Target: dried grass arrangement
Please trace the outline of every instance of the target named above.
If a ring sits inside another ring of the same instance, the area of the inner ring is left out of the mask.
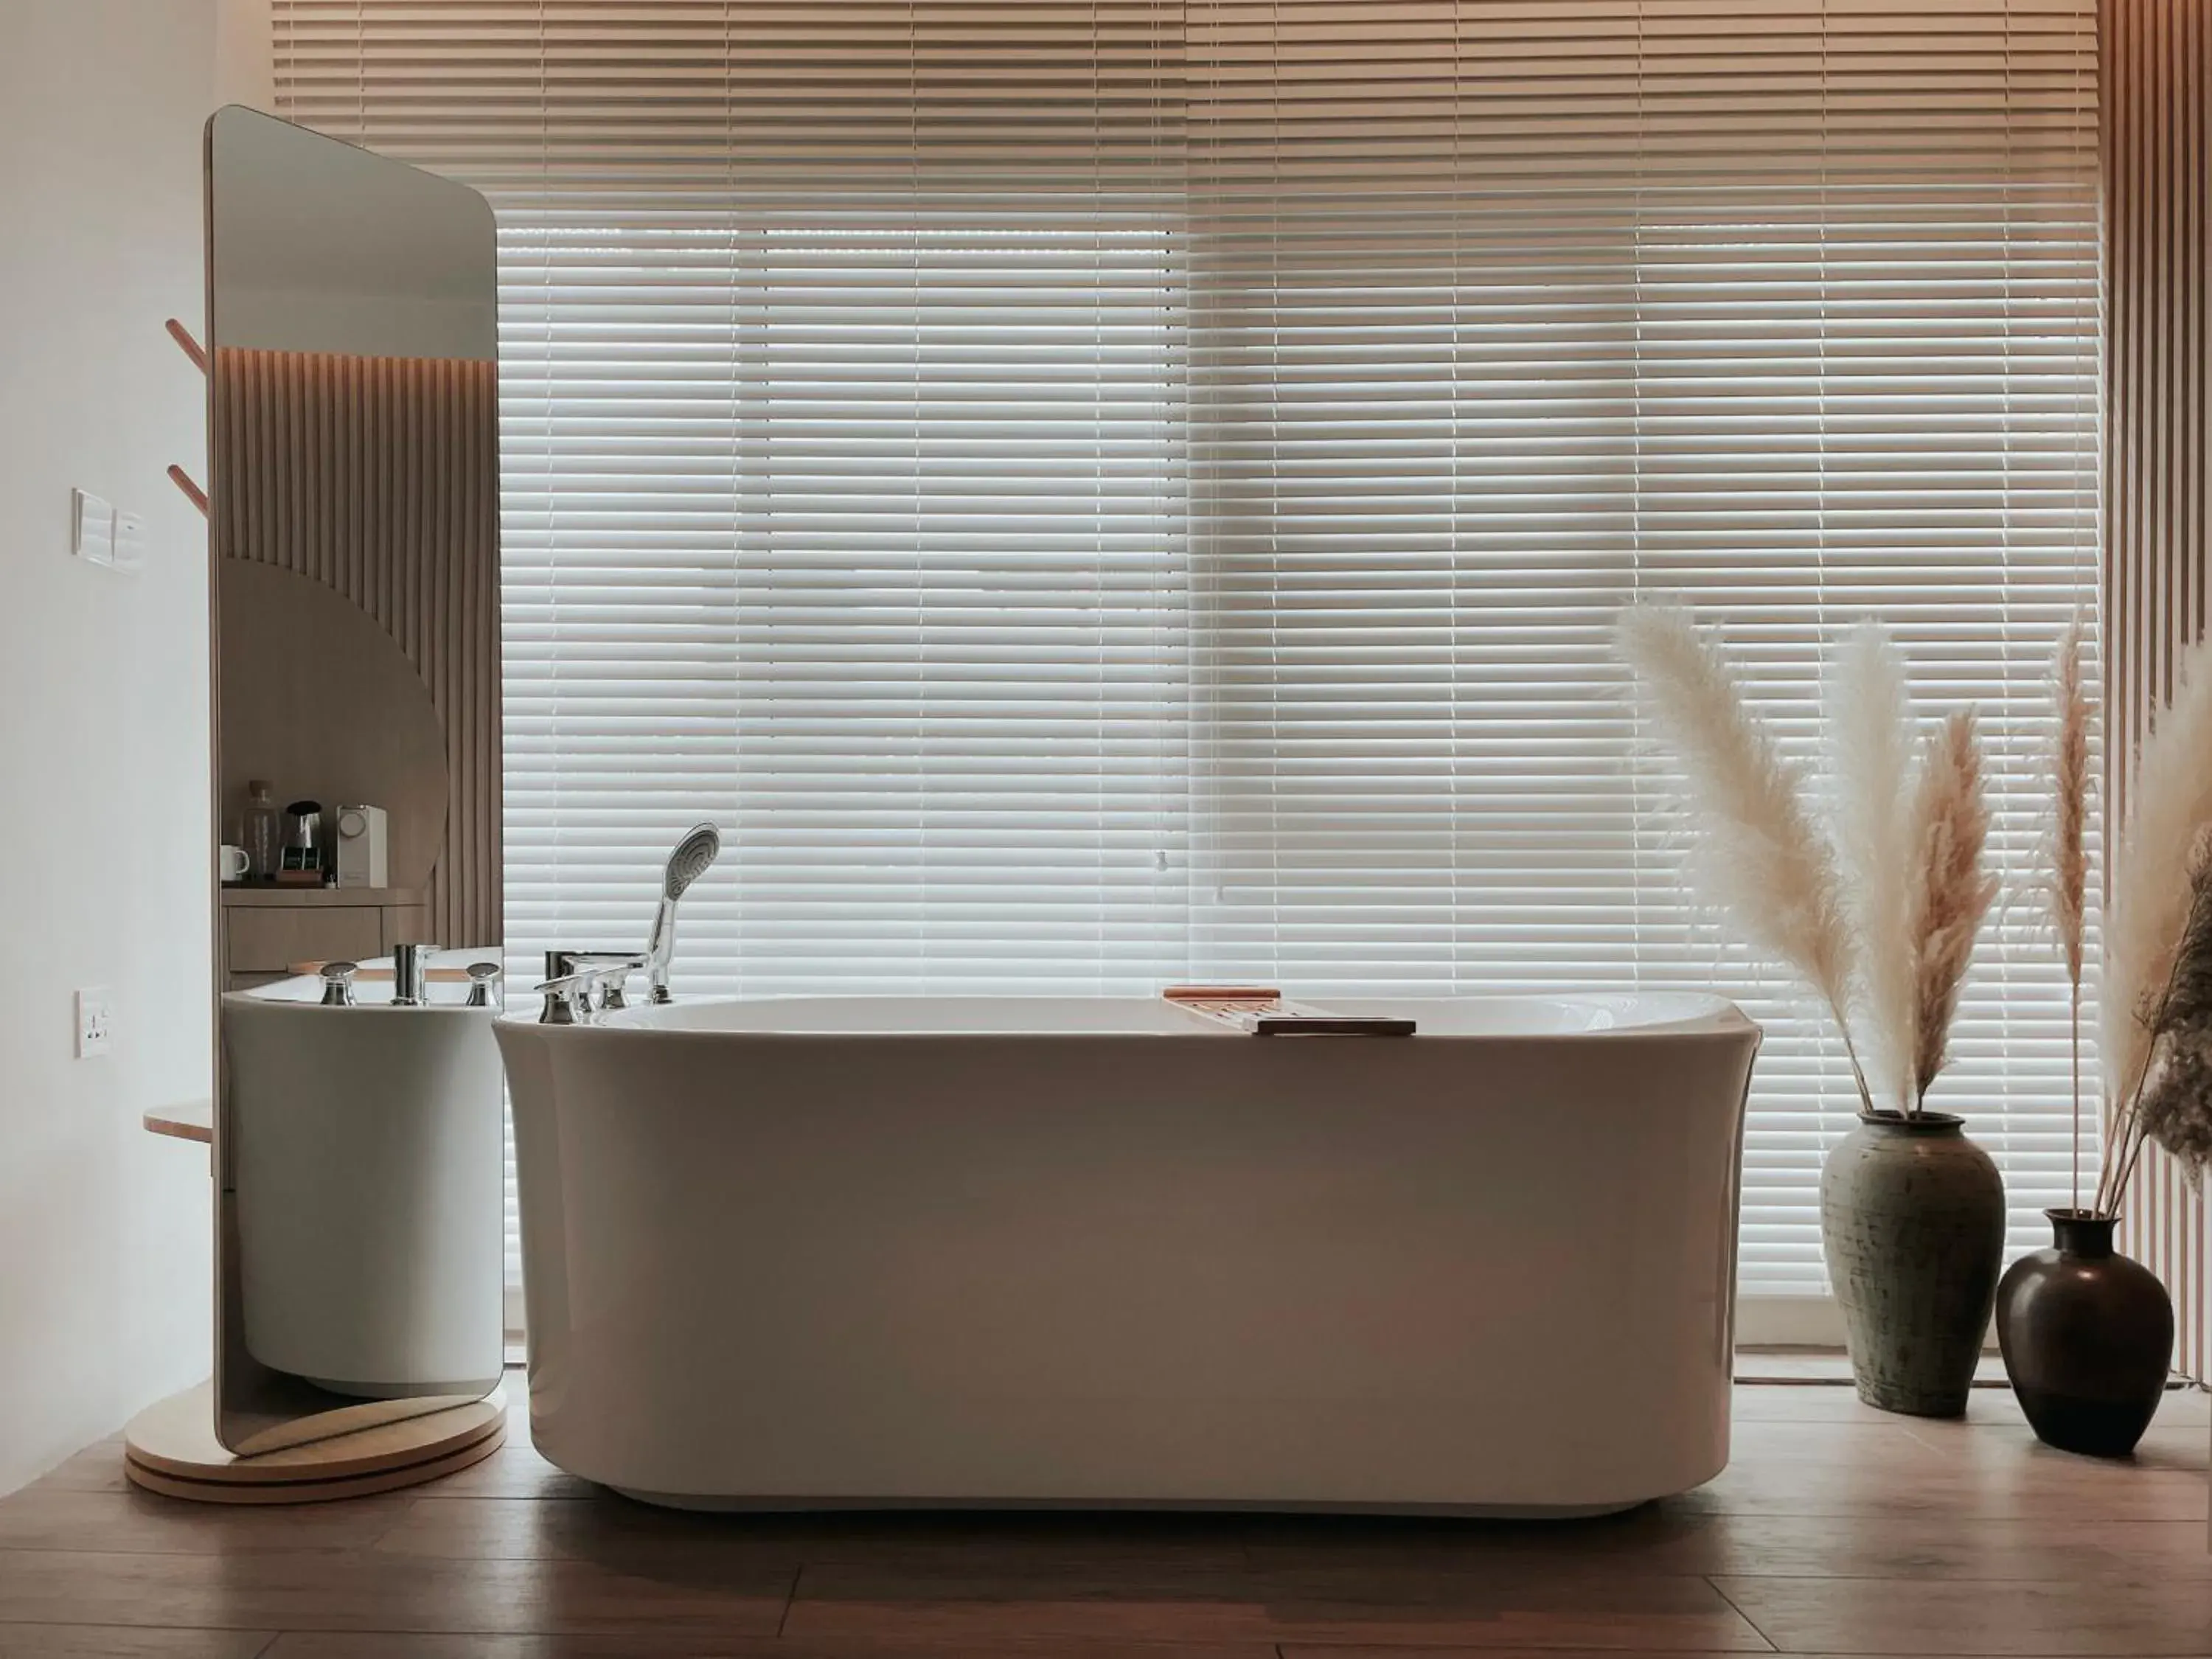
[[[2202,641],[2184,654],[2172,700],[2155,720],[2136,757],[2127,817],[2111,870],[2110,898],[2106,915],[2101,1028],[2106,1156],[2094,1199],[2097,1215],[2117,1215],[2148,1142],[2156,1142],[2196,1172],[2212,1161],[2212,641]]]
[[[1637,605],[1621,616],[1618,638],[1654,727],[1684,772],[1696,835],[1688,866],[1694,890],[1753,945],[1804,975],[1838,1024],[1864,1111],[1923,1112],[1928,1089],[1945,1065],[1959,993],[1996,884],[1982,866],[1988,829],[1978,733],[1971,711],[1960,711],[1921,739],[1911,711],[1902,659],[1886,635],[1872,623],[1855,632],[1838,651],[1830,688],[1829,727],[1837,784],[1833,830],[1824,830],[1808,802],[1804,777],[1743,699],[1723,657],[1683,610]]]

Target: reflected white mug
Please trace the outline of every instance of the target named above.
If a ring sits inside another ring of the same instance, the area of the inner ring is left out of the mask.
[[[219,869],[221,879],[225,882],[235,882],[246,879],[252,867],[250,857],[244,848],[232,844],[222,844],[219,849]]]

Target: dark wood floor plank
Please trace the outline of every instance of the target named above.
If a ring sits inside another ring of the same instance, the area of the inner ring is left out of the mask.
[[[921,1512],[720,1515],[664,1510],[604,1493],[590,1500],[557,1503],[509,1498],[444,1498],[420,1500],[386,1532],[376,1547],[384,1552],[441,1558],[586,1559],[616,1562],[644,1556],[782,1566],[836,1563],[1015,1571],[1100,1565],[1232,1569],[1248,1565],[1246,1542],[1261,1522],[1251,1517],[1187,1514]]]
[[[228,1553],[272,1549],[347,1549],[368,1547],[404,1517],[411,1502],[405,1496],[374,1497],[314,1506],[203,1505],[164,1498],[131,1487],[114,1492],[35,1486],[0,1504],[0,1550],[70,1550],[92,1552]]]
[[[786,1637],[697,1638],[594,1637],[412,1637],[398,1650],[386,1637],[289,1632],[261,1659],[393,1659],[397,1652],[410,1659],[1277,1659],[1273,1644],[1146,1644],[1078,1643],[937,1642],[918,1638],[817,1643]]]
[[[684,1563],[611,1567],[582,1561],[445,1561],[369,1553],[261,1552],[225,1556],[11,1550],[0,1553],[0,1623],[88,1621],[155,1627],[350,1630],[429,1632],[659,1634],[702,1636],[773,1632],[784,1613],[792,1574],[743,1566],[710,1570]]]
[[[2043,1446],[2022,1426],[1958,1424],[1914,1427],[1902,1433],[1826,1428],[1795,1445],[1750,1440],[1718,1479],[1674,1502],[1690,1510],[1753,1516],[1832,1516],[1875,1520],[1900,1517],[2005,1518],[2063,1513],[2081,1522],[2202,1519],[2206,1510],[2203,1449],[2154,1453],[2130,1462],[2083,1459]]]
[[[0,1625],[0,1659],[261,1659],[275,1639],[273,1632],[229,1631],[150,1631],[110,1626]]]
[[[803,1559],[805,1535],[783,1522],[755,1523],[744,1519],[653,1509],[606,1492],[570,1501],[497,1497],[421,1498],[409,1505],[375,1544],[380,1553],[441,1559],[516,1560],[612,1560],[645,1556],[695,1563],[738,1563],[794,1573]]]
[[[124,1471],[124,1447],[120,1437],[112,1437],[84,1448],[32,1483],[27,1490],[57,1490],[123,1492],[130,1489]]]
[[[1777,1648],[1786,1653],[1832,1655],[2082,1656],[2201,1656],[2212,1652],[2212,1582],[2020,1583],[1972,1595],[1936,1579],[1844,1580],[1766,1577],[1722,1577],[1715,1583]]]
[[[834,1566],[805,1571],[784,1626],[790,1635],[814,1639],[904,1638],[1148,1642],[1281,1642],[1622,1650],[1764,1651],[1768,1644],[1704,1579],[1687,1577],[1632,1577],[1593,1562],[1546,1574],[1498,1562],[1480,1571],[1420,1571],[1375,1566],[1296,1571],[979,1574],[902,1572]]]
[[[2087,1459],[2040,1444],[2024,1420],[1998,1419],[1970,1423],[1928,1421],[1916,1423],[1909,1431],[1913,1438],[1943,1457],[1983,1469],[2021,1469],[2039,1476],[2064,1480],[2092,1489],[2128,1484],[2145,1471],[2203,1477],[2208,1468],[2208,1430],[2202,1422],[2154,1422],[2130,1459]]]
[[[2212,1582],[2203,1521],[2112,1522],[2085,1529],[2063,1515],[1978,1519],[1965,1523],[1945,1516],[1858,1517],[1718,1514],[1657,1504],[1624,1516],[1566,1525],[1287,1519],[1249,1546],[1255,1565],[1288,1568],[1381,1563],[1439,1568],[1516,1560],[1540,1567],[1567,1560],[1602,1560],[1630,1573],[1876,1578],[1930,1577],[1950,1582],[2060,1581],[2122,1582],[2145,1573]]]
[[[1734,1418],[1738,1426],[1754,1422],[1821,1421],[1919,1426],[1932,1421],[1882,1412],[1863,1403],[1849,1386],[1811,1385],[1740,1386],[1734,1391]],[[2193,1428],[2201,1444],[2207,1425],[2212,1425],[2212,1395],[2191,1386],[2169,1389],[2161,1401],[2154,1426]],[[2025,1419],[2008,1389],[1977,1389],[1972,1392],[1966,1423],[1975,1425],[2001,1421],[2024,1425]]]
[[[568,1499],[594,1497],[599,1489],[562,1471],[540,1455],[527,1439],[526,1425],[511,1414],[509,1437],[498,1452],[464,1469],[415,1490],[422,1498],[467,1498],[501,1497],[544,1499]]]
[[[1618,1571],[1703,1575],[1729,1557],[1715,1540],[1723,1519],[1709,1514],[1682,1514],[1662,1505],[1650,1505],[1623,1515],[1571,1522],[1501,1522],[1425,1517],[1282,1516],[1258,1518],[1246,1541],[1247,1559],[1254,1567],[1286,1571],[1358,1567],[1368,1565],[1441,1571],[1523,1565],[1541,1570],[1577,1560]]]
[[[1643,1566],[1691,1568],[1719,1576],[1887,1580],[1919,1578],[1954,1584],[2033,1582],[2108,1584],[2127,1582],[2146,1574],[2212,1584],[2212,1553],[2207,1553],[2204,1520],[2108,1522],[2086,1527],[2062,1511],[2022,1519],[2007,1516],[1960,1521],[1948,1516],[1887,1518],[1874,1522],[1786,1516],[1716,1517],[1717,1524],[1674,1548],[1637,1559]]]
[[[1430,1647],[1410,1649],[1405,1647],[1286,1643],[1275,1649],[1279,1659],[1576,1659],[1573,1651],[1551,1649],[1504,1649],[1484,1647]],[[1698,1653],[1669,1653],[1666,1659],[1736,1659],[1723,1650]],[[1955,1659],[1954,1656],[1930,1653],[1905,1656],[1886,1656],[1884,1659]],[[1618,1655],[1601,1650],[1583,1650],[1587,1659],[1618,1659]],[[1791,1655],[1789,1659],[1855,1659],[1852,1656]]]

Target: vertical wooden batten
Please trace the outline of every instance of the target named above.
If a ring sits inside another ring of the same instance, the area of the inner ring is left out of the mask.
[[[2106,324],[2104,623],[2106,726],[2106,848],[2114,848],[2127,807],[2129,770],[2154,710],[2171,696],[2178,656],[2206,632],[2208,489],[2212,489],[2212,0],[2102,0],[2100,23]],[[2177,1369],[2202,1382],[2212,1357],[2203,1195],[2173,1161],[2153,1149],[2147,1152],[2126,1224],[2127,1247],[2161,1275],[2173,1293],[2178,1319]]]
[[[495,945],[502,942],[501,781],[498,763],[500,703],[496,364],[484,360],[378,357],[225,348],[216,354],[210,430],[218,476],[253,483],[221,492],[211,531],[223,557],[271,564],[317,580],[349,600],[386,629],[423,681],[442,726],[448,777],[447,831],[425,900],[431,938],[451,945]],[[226,688],[226,695],[289,695],[305,710],[342,688]]]

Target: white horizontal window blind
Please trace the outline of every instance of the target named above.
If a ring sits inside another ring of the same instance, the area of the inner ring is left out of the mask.
[[[1141,994],[1185,975],[1415,994],[1716,984],[1767,1023],[1748,1146],[1742,1282],[1753,1293],[1818,1293],[1817,1164],[1852,1106],[1836,1046],[1782,977],[1719,945],[1680,889],[1663,775],[1642,754],[1607,637],[1617,607],[1643,595],[1686,599],[1724,629],[1763,705],[1812,756],[1820,642],[1868,614],[1897,629],[1926,709],[1976,702],[1991,742],[1996,857],[2024,887],[2036,834],[2044,656],[2069,614],[2095,597],[2097,361],[2094,11],[2090,1],[1283,0],[521,5],[276,0],[281,112],[483,187],[501,216],[509,946],[520,975],[546,945],[621,945],[641,933],[665,848],[696,816],[732,832],[725,861],[686,901],[678,987],[690,992],[1047,990]],[[2069,1137],[2064,985],[2023,904],[1991,928],[1966,997],[1947,1098],[2005,1164],[2021,1245],[2063,1188]]]
[[[1723,627],[1766,712],[1814,756],[1822,643],[1859,617],[1884,617],[1902,637],[1927,708],[1978,702],[1991,747],[1997,857],[2023,886],[2036,841],[2041,680],[2049,642],[2094,586],[2097,273],[2094,18],[2087,4],[1726,3],[1375,5],[1224,0],[1191,6],[1191,435],[1198,753],[1192,937],[1210,973],[1430,990],[1722,984],[1768,1024],[1748,1126],[1741,1259],[1747,1291],[1819,1291],[1819,1163],[1856,1107],[1838,1042],[1781,976],[1715,946],[1680,889],[1669,791],[1641,752],[1607,647],[1611,619],[1631,597],[1675,597]],[[2064,1194],[2070,1147],[2064,984],[2023,910],[1991,932],[1964,1007],[1945,1095],[2006,1166],[2020,1246],[2041,1241],[2037,1208]]]

